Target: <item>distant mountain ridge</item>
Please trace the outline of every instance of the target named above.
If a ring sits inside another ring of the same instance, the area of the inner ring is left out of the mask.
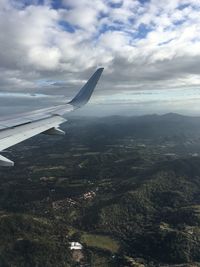
[[[139,116],[112,116],[99,118],[95,117],[77,117],[72,119],[72,124],[77,122],[79,126],[81,124],[85,125],[85,122],[90,128],[90,124],[94,132],[94,126],[95,125],[97,133],[100,129],[104,129],[107,134],[120,137],[127,135],[132,135],[136,137],[144,137],[157,138],[161,136],[166,137],[181,135],[190,136],[197,138],[200,134],[200,117],[194,117],[186,116],[175,113],[166,113],[168,114],[160,115],[154,114]],[[73,124],[72,126],[72,132],[73,130]]]

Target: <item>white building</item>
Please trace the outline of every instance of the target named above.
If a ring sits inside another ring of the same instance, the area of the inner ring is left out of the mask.
[[[73,250],[82,250],[83,246],[78,242],[70,242],[70,249]]]

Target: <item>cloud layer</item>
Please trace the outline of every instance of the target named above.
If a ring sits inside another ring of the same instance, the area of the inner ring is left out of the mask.
[[[195,0],[154,0],[148,1],[142,0],[66,0],[58,1],[48,0],[44,1],[38,0],[0,0],[0,90],[52,93],[57,94],[65,90],[67,95],[72,95],[81,85],[94,69],[99,66],[105,66],[105,70],[103,80],[96,93],[97,99],[101,100],[110,95],[123,94],[128,91],[139,90],[168,89],[184,88],[189,90],[200,86],[200,18],[199,14],[200,8],[200,2]]]

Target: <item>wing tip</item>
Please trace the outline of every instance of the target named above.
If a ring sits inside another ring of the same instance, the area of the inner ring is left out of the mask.
[[[104,69],[105,68],[101,67],[97,69],[87,82],[81,89],[78,93],[69,103],[70,104],[74,106],[75,108],[79,108],[84,105],[88,102],[95,88],[98,81],[99,80]]]
[[[99,71],[103,71],[104,69],[104,67],[100,67],[96,70]]]

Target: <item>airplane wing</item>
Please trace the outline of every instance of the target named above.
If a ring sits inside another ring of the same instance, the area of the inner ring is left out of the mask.
[[[103,71],[103,68],[99,68],[91,77],[74,98],[69,102],[65,104],[55,106],[48,108],[40,109],[32,112],[28,112],[17,115],[13,115],[11,119],[11,117],[0,119],[0,151],[12,146],[25,140],[40,133],[44,133],[50,135],[58,134],[60,135],[65,134],[60,128],[59,130],[59,125],[67,121],[63,116],[65,114],[83,106],[88,102],[101,75]],[[5,157],[0,154],[0,166],[13,166],[14,162]]]

